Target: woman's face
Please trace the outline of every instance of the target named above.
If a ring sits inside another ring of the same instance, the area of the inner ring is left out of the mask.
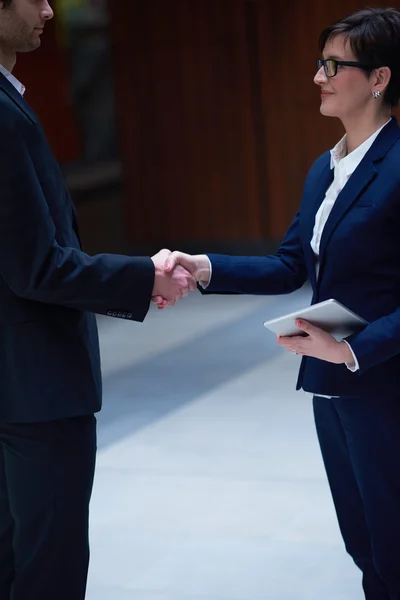
[[[372,93],[373,89],[372,81],[369,80],[368,73],[361,69],[350,66],[338,66],[337,75],[330,78],[326,76],[323,67],[315,74],[314,82],[321,87],[321,103],[320,110],[323,115],[327,116],[336,117],[346,120],[363,112],[373,99]],[[323,59],[333,58],[337,60],[350,61],[357,61],[348,42],[343,35],[338,35],[328,41],[323,52]]]

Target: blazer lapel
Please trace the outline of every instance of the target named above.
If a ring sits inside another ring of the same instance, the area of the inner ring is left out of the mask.
[[[0,88],[16,105],[33,123],[37,123],[37,118],[34,112],[27,102],[25,101],[23,97],[2,73],[0,73]]]
[[[320,268],[322,269],[325,252],[332,234],[347,211],[377,175],[377,170],[376,165],[387,153],[400,136],[400,129],[394,116],[389,124],[383,129],[350,178],[339,195],[334,205],[324,228],[321,240],[319,258]]]
[[[311,191],[306,191],[303,203],[301,222],[302,235],[301,236],[304,241],[304,249],[305,259],[308,266],[308,271],[311,285],[315,290],[316,281],[315,257],[310,244],[313,234],[316,214],[325,197],[326,192],[333,180],[333,171],[330,167],[330,153],[327,153],[325,162],[321,170],[316,177],[316,181],[310,181],[308,188]]]
[[[328,242],[333,232],[346,212],[353,203],[374,178],[376,174],[376,170],[373,162],[364,158],[346,184],[341,192],[338,196],[329,216],[322,233],[319,256],[319,261],[321,266]]]

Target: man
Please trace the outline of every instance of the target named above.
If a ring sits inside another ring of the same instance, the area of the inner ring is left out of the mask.
[[[75,211],[56,162],[36,116],[23,98],[24,87],[11,74],[18,53],[39,48],[44,25],[54,14],[46,0],[4,0],[0,5],[0,328],[2,342],[0,354],[0,600],[84,600],[89,556],[88,535],[88,509],[94,473],[96,444],[96,423],[94,414],[101,407],[101,381],[98,339],[94,313],[138,321],[144,321],[152,295],[174,301],[196,287],[193,279],[184,269],[172,275],[164,273],[163,265],[169,252],[163,251],[152,257],[136,258],[114,255],[88,256],[81,250]]]

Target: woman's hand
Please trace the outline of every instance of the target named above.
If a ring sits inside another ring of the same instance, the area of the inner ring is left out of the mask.
[[[277,336],[277,343],[288,350],[302,356],[308,356],[336,364],[348,363],[350,366],[354,361],[352,353],[348,345],[344,342],[337,342],[334,337],[330,334],[304,320],[296,320],[296,326],[303,330],[307,335],[283,336]]]

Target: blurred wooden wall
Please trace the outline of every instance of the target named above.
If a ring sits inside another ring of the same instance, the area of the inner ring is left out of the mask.
[[[327,24],[360,7],[359,1],[296,0],[163,0],[111,0],[110,7],[113,24],[120,139],[124,171],[126,225],[129,239],[133,244],[163,243],[200,240],[226,242],[280,239],[297,209],[306,173],[317,156],[334,145],[342,134],[340,122],[319,115],[319,92],[313,81],[319,33]],[[387,4],[375,0],[374,6]]]

